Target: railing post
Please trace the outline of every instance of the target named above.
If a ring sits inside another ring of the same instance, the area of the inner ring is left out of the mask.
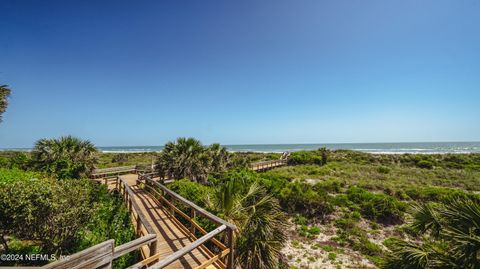
[[[155,239],[155,241],[151,243],[150,247],[150,251],[149,256],[152,256],[156,254],[157,250],[157,242]]]
[[[227,234],[228,246],[230,250],[230,251],[227,258],[227,264],[226,262],[227,269],[233,269],[234,267],[234,235],[232,227],[227,229]]]
[[[136,225],[136,232],[137,236],[140,236],[141,234],[141,220],[137,212]],[[133,217],[133,214],[132,215]]]
[[[194,224],[193,226],[193,223],[196,216],[196,212],[194,208],[191,208],[191,215],[192,223],[190,229],[190,231],[194,236],[196,231]]]

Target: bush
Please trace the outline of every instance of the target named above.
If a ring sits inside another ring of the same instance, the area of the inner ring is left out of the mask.
[[[323,191],[315,192],[310,185],[303,183],[297,182],[293,182],[295,183],[290,183],[280,191],[279,196],[280,203],[285,210],[291,212],[299,212],[304,214],[308,217],[317,217],[323,219],[327,215],[333,212],[333,207],[331,203],[327,193]]]
[[[427,187],[423,188],[411,188],[406,190],[405,193],[409,198],[418,201],[428,201],[441,202],[446,201],[452,198],[459,197],[463,197],[480,200],[480,195],[475,193],[467,192],[457,189],[437,187]]]
[[[25,171],[14,168],[15,169],[8,169],[0,168],[0,185],[3,181],[3,183],[9,183],[13,182],[18,181],[28,180],[42,177],[41,173],[35,172]]]
[[[434,166],[432,162],[427,160],[420,160],[417,164],[416,163],[417,167],[424,169],[433,169]]]
[[[175,192],[193,202],[201,207],[206,207],[207,198],[212,196],[213,192],[211,188],[202,184],[191,181],[188,179],[182,179],[173,182],[167,186]]]
[[[15,181],[10,184],[0,184],[0,212],[2,216],[0,223],[0,230],[3,235],[7,234],[23,240],[30,240],[39,241],[43,252],[59,254],[60,251],[72,250],[80,238],[78,233],[92,218],[95,208],[91,203],[92,198],[90,194],[92,183],[87,181],[69,181],[35,180]]]
[[[377,168],[377,171],[382,174],[386,174],[390,173],[390,168],[389,168],[385,166],[381,166]]]
[[[128,212],[120,198],[116,198],[108,194],[106,187],[87,180],[66,180],[60,181],[48,179],[27,179],[0,183],[0,237],[14,239],[7,243],[7,248],[3,251],[10,251],[8,247],[31,253],[47,253],[61,255],[71,254],[109,239],[114,239],[117,245],[133,240],[135,236]],[[130,265],[134,257],[130,254],[115,261],[116,268],[125,268],[125,265]],[[30,263],[24,260],[25,264],[33,265],[41,265],[43,261],[34,261]]]
[[[361,188],[355,187],[351,187],[347,192],[347,196],[350,201],[354,204],[358,205],[362,214],[365,218],[378,221],[384,223],[396,223],[400,222],[403,216],[405,209],[405,205],[393,197],[385,194],[375,194]]]
[[[311,164],[322,165],[326,164],[327,160],[327,150],[320,150],[316,151],[299,151],[291,153],[291,154],[288,159],[288,163],[291,165]]]
[[[8,151],[4,152],[0,152],[0,168],[15,169],[21,169],[25,170],[29,169],[32,163],[31,157],[28,153],[22,152],[11,151]]]

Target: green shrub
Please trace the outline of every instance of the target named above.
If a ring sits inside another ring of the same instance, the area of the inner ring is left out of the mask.
[[[202,207],[206,207],[206,199],[212,196],[213,192],[212,188],[189,180],[190,179],[181,179],[174,182],[168,185],[169,188],[183,197],[184,197],[196,204]]]
[[[313,235],[317,235],[320,234],[321,231],[319,227],[315,226],[311,227],[310,228],[308,231],[308,232]]]
[[[313,186],[314,190],[319,191],[323,191],[332,193],[339,193],[341,190],[345,185],[345,183],[340,181],[341,180],[332,179],[334,180],[326,180],[318,183]]]
[[[445,201],[453,197],[470,197],[473,199],[480,199],[480,195],[478,194],[467,192],[457,189],[438,187],[425,187],[421,188],[410,188],[405,191],[405,194],[412,199],[418,201],[433,201],[438,202]]]
[[[304,214],[308,217],[312,217],[323,218],[327,215],[333,212],[333,207],[331,203],[327,193],[323,192],[317,192],[312,189],[310,185],[304,183],[298,182],[293,182],[295,183],[290,183],[280,191],[279,196],[280,203],[284,209],[285,209],[289,212],[296,213],[300,213]]]
[[[121,198],[110,195],[105,187],[88,180],[61,180],[41,179],[27,179],[0,183],[0,236],[15,239],[7,244],[15,249],[37,253],[48,253],[60,255],[65,255],[74,253],[109,239],[114,239],[117,245],[133,240],[135,235],[130,219],[130,215],[122,202]],[[115,268],[124,268],[134,262],[135,254],[131,253],[115,261]],[[32,263],[25,261],[29,265],[41,265],[43,261],[33,261]]]
[[[330,252],[328,255],[328,259],[332,261],[336,260],[337,254],[333,252]]]
[[[310,164],[322,165],[326,164],[327,160],[327,155],[326,151],[319,150],[317,151],[299,151],[291,153],[291,154],[288,159],[288,163],[291,165],[295,165]]]
[[[424,169],[433,169],[434,166],[432,162],[427,160],[420,160],[417,164],[416,163],[417,167]]]
[[[28,180],[42,177],[41,173],[35,172],[25,171],[17,169],[18,168],[8,169],[0,168],[0,183],[9,183],[13,182],[18,181]]]
[[[390,173],[390,171],[391,169],[385,166],[381,166],[377,168],[377,171],[382,174],[386,174]]]
[[[375,194],[368,191],[364,189],[356,187],[350,187],[347,192],[348,199],[353,203],[359,206],[361,212],[364,217],[384,223],[396,223],[400,222],[403,216],[405,209],[405,205],[393,197],[385,194]]]
[[[296,214],[293,221],[296,225],[307,225],[308,223],[308,219],[303,216],[299,214]]]

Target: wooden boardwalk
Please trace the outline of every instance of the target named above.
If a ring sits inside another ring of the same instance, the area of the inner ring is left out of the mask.
[[[90,179],[106,185],[109,190],[118,191],[129,211],[137,238],[119,246],[115,246],[115,242],[111,239],[74,254],[70,258],[56,261],[40,267],[44,269],[94,269],[98,268],[111,269],[114,260],[132,251],[140,250],[143,260],[127,268],[130,269],[143,269],[147,268],[156,269],[166,268],[171,269],[234,269],[234,232],[238,227],[214,215],[164,186],[158,178],[152,178],[157,174],[154,170],[154,166],[144,168],[136,165],[95,170]],[[289,153],[285,152],[280,159],[256,163],[251,166],[252,170],[261,172],[277,167],[286,165]],[[206,231],[198,222],[198,217],[208,222],[210,227],[215,226],[210,231]]]
[[[155,254],[160,254],[157,259],[161,260],[165,258],[184,247],[191,244],[196,240],[191,233],[185,231],[187,229],[175,219],[171,215],[163,206],[159,205],[157,201],[148,193],[137,185],[138,175],[130,175],[121,176],[129,185],[135,194],[133,198],[139,206],[141,211],[145,216],[147,220],[157,235],[157,250]],[[209,253],[201,248],[197,248],[187,254],[164,268],[174,269],[179,268],[197,268],[213,256]],[[212,265],[208,268],[218,268]]]

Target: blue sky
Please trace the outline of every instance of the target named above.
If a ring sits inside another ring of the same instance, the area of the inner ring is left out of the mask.
[[[89,139],[100,146],[127,145],[160,145],[179,136],[195,136],[205,143],[218,142],[226,144],[269,143],[407,142],[416,141],[480,141],[480,1],[455,1],[429,0],[421,1],[312,1],[60,1],[16,1],[0,0],[0,84],[9,84],[13,91],[9,107],[0,126],[0,147],[30,147],[36,139],[70,134]]]

